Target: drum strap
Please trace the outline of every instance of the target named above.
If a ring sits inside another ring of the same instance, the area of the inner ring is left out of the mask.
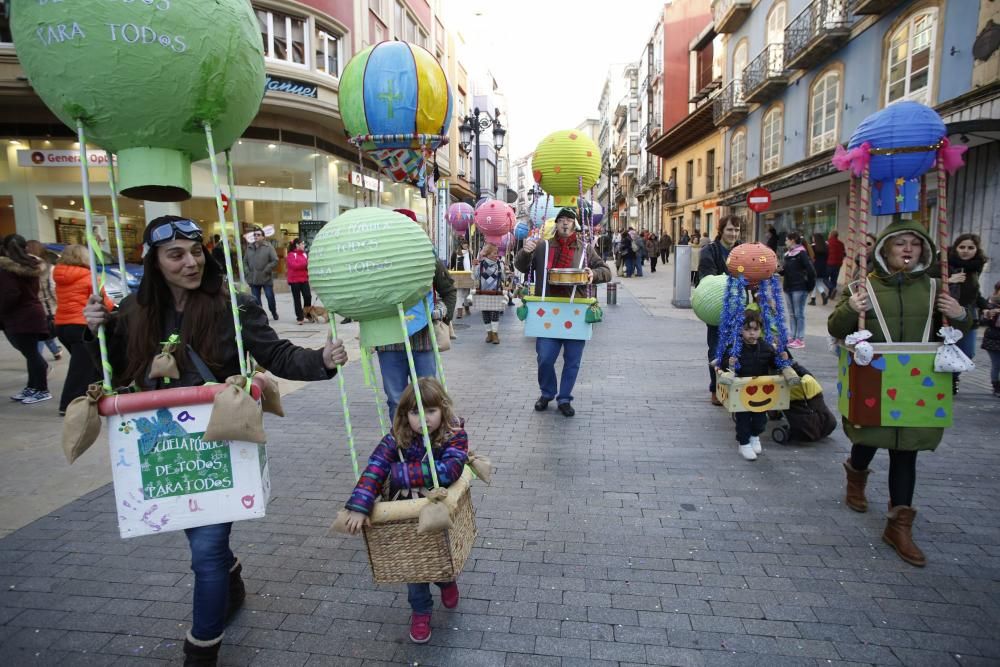
[[[882,330],[886,343],[893,343],[886,321],[870,280],[866,278],[865,282],[865,286],[870,298],[878,322]],[[930,279],[929,299],[927,320],[923,332],[921,342],[926,343],[930,341],[930,333],[933,319],[934,305],[936,293],[936,279]]]

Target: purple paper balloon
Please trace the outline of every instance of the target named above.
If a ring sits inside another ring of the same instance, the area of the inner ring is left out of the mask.
[[[456,233],[463,234],[467,232],[473,221],[474,217],[474,210],[472,206],[466,203],[460,202],[449,205],[446,219]]]

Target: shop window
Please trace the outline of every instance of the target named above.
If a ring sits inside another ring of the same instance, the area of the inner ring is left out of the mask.
[[[339,78],[340,74],[340,49],[341,39],[336,33],[322,29],[317,31],[316,60],[316,69],[331,76]]]
[[[308,51],[308,36],[304,19],[264,9],[255,9],[256,14],[261,32],[266,58],[287,64],[302,66],[306,66],[306,55]]]
[[[813,84],[810,96],[810,154],[815,154],[831,148],[836,144],[838,129],[838,118],[841,75],[839,71],[830,71],[817,77]]]
[[[0,0],[0,43],[13,43],[9,21],[11,0]]]
[[[888,56],[886,60],[886,104],[903,99],[931,104],[931,87],[934,64],[935,33],[937,26],[938,8],[930,8],[916,13],[904,21],[889,37]]]
[[[745,128],[734,132],[730,140],[730,187],[734,187],[745,180],[746,146],[747,135]]]
[[[783,141],[783,112],[779,105],[766,112],[762,125],[761,154],[762,159],[761,168],[761,173],[768,173],[779,168],[781,164],[781,149]]]

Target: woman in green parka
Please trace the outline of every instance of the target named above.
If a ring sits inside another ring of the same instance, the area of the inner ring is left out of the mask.
[[[932,289],[937,293],[931,335],[935,335],[942,323],[942,315],[947,316],[952,326],[964,332],[970,327],[971,319],[966,310],[946,290],[941,290],[940,280],[927,275],[936,257],[935,246],[923,226],[916,221],[896,221],[877,237],[873,253],[874,266],[869,267],[870,293],[861,286],[845,290],[828,320],[828,332],[837,339],[842,339],[858,330],[858,313],[866,313],[865,328],[872,332],[871,343],[886,342],[886,337],[873,310],[872,297],[878,302],[893,342],[921,342],[926,325]],[[944,428],[857,426],[842,417],[844,431],[853,444],[850,456],[844,464],[847,476],[846,504],[855,511],[866,512],[865,484],[869,473],[869,465],[878,449],[888,449],[890,506],[883,538],[905,562],[922,567],[926,562],[925,556],[912,540],[912,526],[916,513],[912,503],[915,481],[917,452],[935,449],[941,440]]]

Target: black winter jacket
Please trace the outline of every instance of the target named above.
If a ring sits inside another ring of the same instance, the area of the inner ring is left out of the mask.
[[[777,356],[774,348],[764,340],[759,340],[757,344],[752,346],[743,343],[739,359],[739,368],[735,374],[739,377],[751,377],[777,374]],[[729,359],[731,355],[731,348],[727,348],[722,360],[721,370],[725,371],[729,370]],[[796,363],[789,352],[789,359],[792,363],[792,367],[799,376],[807,374],[807,370]]]
[[[712,242],[701,248],[697,270],[699,279],[713,275],[724,275],[727,273],[726,260],[728,256],[728,252],[719,240]]]
[[[793,256],[785,256],[783,267],[779,272],[783,277],[783,288],[784,292],[801,291],[812,291],[816,282],[816,273],[814,265],[807,252],[804,250]]]

